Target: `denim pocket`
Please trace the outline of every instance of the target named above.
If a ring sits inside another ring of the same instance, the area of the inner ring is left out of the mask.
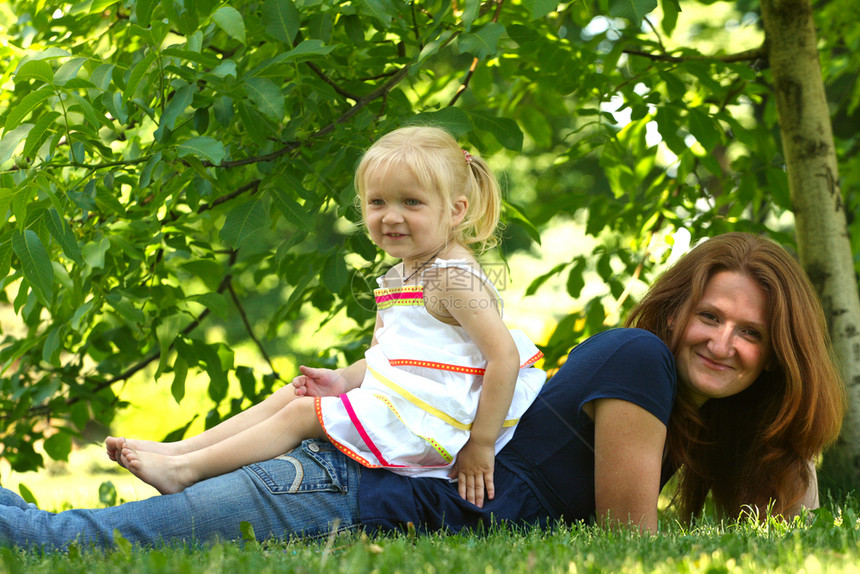
[[[330,443],[311,439],[303,441],[299,448],[270,460],[249,465],[244,468],[263,483],[272,494],[286,494],[310,492],[348,492],[350,461]]]

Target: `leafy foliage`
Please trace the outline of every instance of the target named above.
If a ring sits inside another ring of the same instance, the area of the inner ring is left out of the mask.
[[[228,5],[211,0],[91,0],[50,10],[41,0],[22,1],[0,8],[9,43],[0,47],[5,92],[0,97],[0,210],[8,215],[0,231],[0,275],[6,299],[21,329],[5,333],[0,349],[3,456],[19,471],[41,465],[32,443],[44,437],[49,456],[64,458],[71,438],[92,419],[108,424],[122,404],[115,387],[151,364],[159,377],[169,377],[174,398],[182,400],[189,371],[207,372],[210,398],[234,411],[267,395],[281,376],[237,364],[230,344],[206,340],[205,327],[223,323],[235,340],[252,339],[266,358],[312,307],[331,316],[342,311],[357,325],[337,349],[321,350],[321,361],[355,360],[368,340],[373,315],[360,295],[384,266],[381,254],[355,226],[351,172],[361,152],[378,135],[408,122],[438,123],[507,169],[506,252],[528,248],[558,218],[585,216],[587,231],[601,240],[592,257],[577,256],[535,278],[530,293],[554,275],[564,274],[570,295],[580,297],[587,273],[599,272],[607,289],[559,322],[545,349],[549,364],[559,360],[578,339],[614,323],[632,303],[630,288],[647,284],[668,256],[672,231],[686,229],[696,238],[736,228],[763,231],[790,245],[790,223],[780,217],[790,209],[766,68],[757,49],[740,55],[669,46],[668,39],[683,17],[678,2],[647,0],[455,2],[441,1],[236,0]],[[857,30],[826,14],[855,9],[851,0],[832,0],[822,11],[825,71],[840,95],[833,112],[846,125],[857,122]],[[837,133],[845,166],[858,154],[855,134]],[[755,0],[737,2],[741,16],[755,19]],[[843,189],[855,189],[860,173],[848,168]],[[229,397],[229,380],[239,381],[243,397]],[[215,408],[205,419],[210,427],[221,419]],[[856,212],[858,200],[849,193],[848,204]],[[710,22],[697,31],[707,37]]]

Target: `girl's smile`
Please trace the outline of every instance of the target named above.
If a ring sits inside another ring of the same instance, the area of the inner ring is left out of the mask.
[[[377,173],[370,174],[367,180],[364,209],[366,224],[372,241],[392,257],[403,259],[405,269],[415,268],[435,256],[451,239],[453,229],[465,213],[465,200],[456,202],[453,209],[448,209],[439,193],[424,188],[407,166],[395,164]]]

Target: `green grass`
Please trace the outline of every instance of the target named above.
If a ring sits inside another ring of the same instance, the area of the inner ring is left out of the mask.
[[[360,534],[341,535],[322,541],[233,544],[227,543],[197,547],[137,549],[121,538],[109,551],[74,548],[64,553],[46,553],[0,548],[0,571],[36,573],[99,572],[147,573],[168,572],[196,574],[200,572],[360,572],[447,573],[462,572],[486,574],[524,572],[552,573],[619,572],[668,572],[695,573],[766,572],[805,573],[832,572],[860,572],[860,525],[857,500],[845,504],[820,510],[814,515],[788,522],[772,519],[746,519],[737,523],[717,523],[709,521],[689,530],[677,524],[666,524],[659,536],[639,535],[626,531],[608,531],[583,525],[559,526],[545,531],[499,527],[484,535],[472,534],[411,536],[407,534],[370,537]]]

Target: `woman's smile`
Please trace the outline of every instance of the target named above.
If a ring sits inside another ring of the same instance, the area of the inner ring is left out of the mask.
[[[770,316],[766,294],[755,281],[741,273],[724,271],[714,275],[707,284],[701,300],[695,307],[687,323],[677,356],[679,382],[691,391],[696,403],[701,404],[709,399],[730,396],[745,390],[758,378],[772,354],[769,332]]]

